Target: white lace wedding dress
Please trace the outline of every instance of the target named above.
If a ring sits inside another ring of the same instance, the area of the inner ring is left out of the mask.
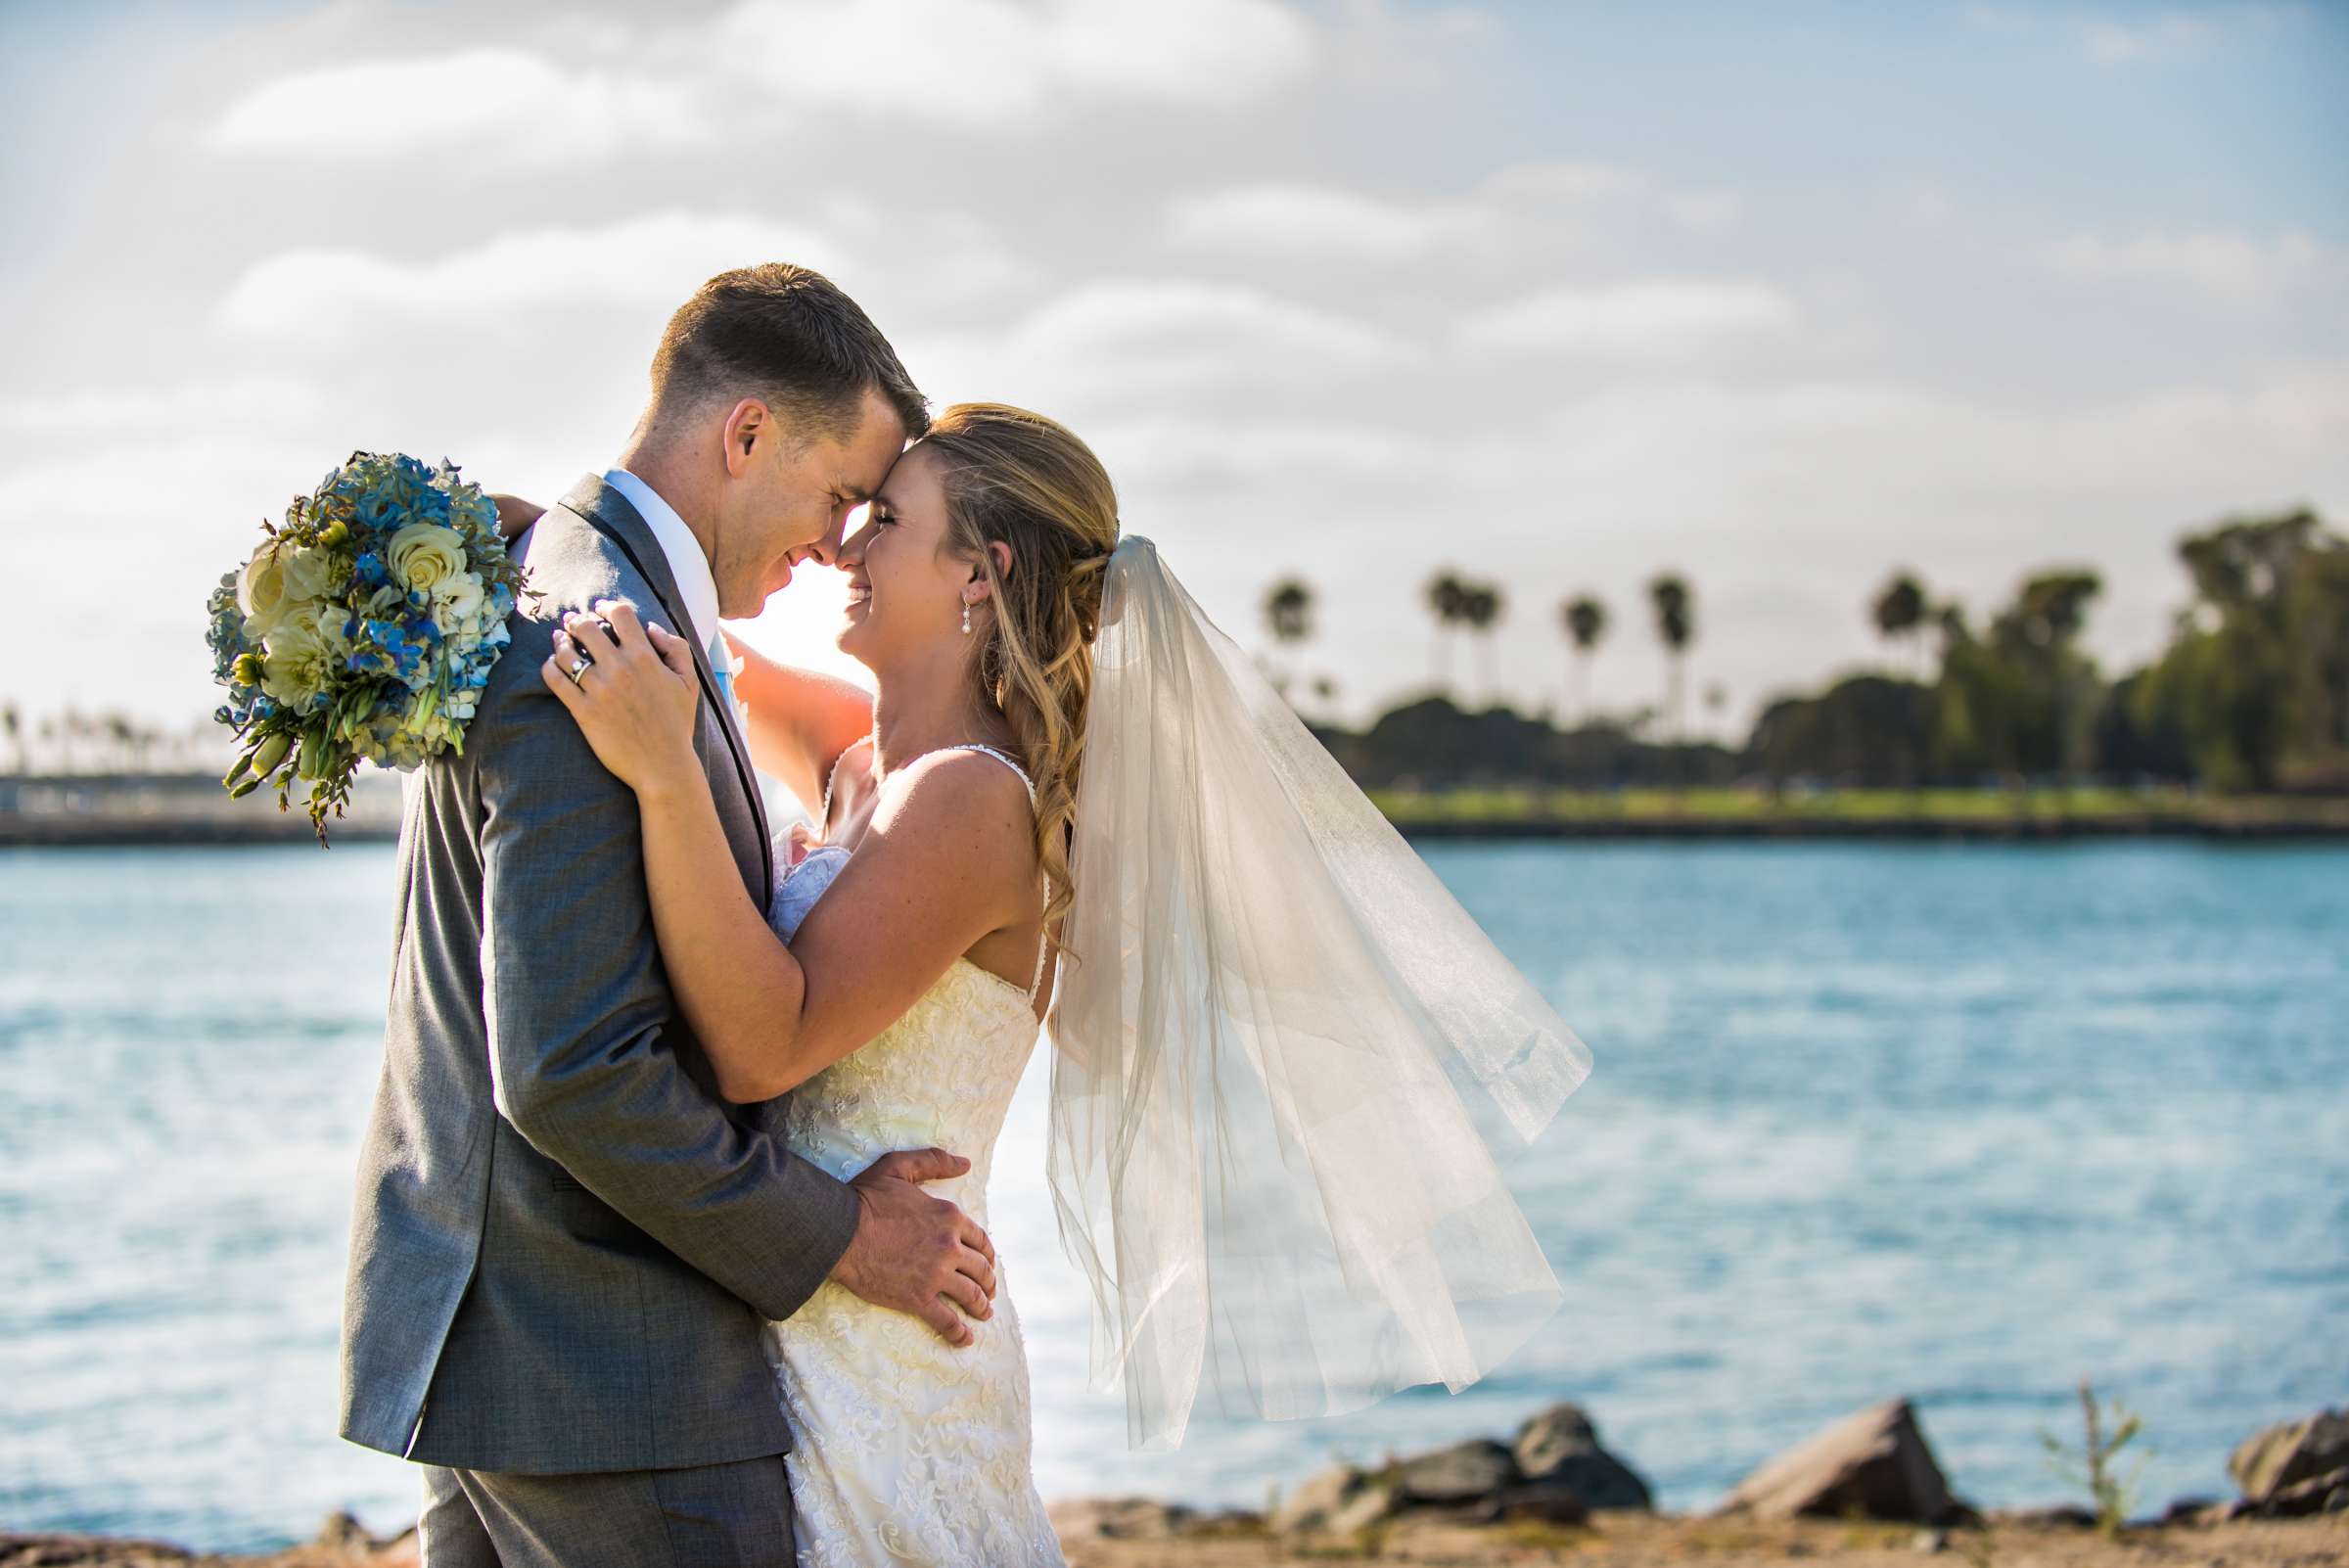
[[[835,1283],[825,1283],[792,1318],[767,1325],[767,1343],[797,1445],[787,1459],[803,1568],[917,1564],[948,1568],[1013,1568],[1064,1562],[1032,1475],[1030,1388],[1019,1320],[1000,1266],[993,1316],[974,1323],[975,1345],[950,1348],[918,1318],[872,1306]],[[906,1012],[872,1041],[798,1088],[790,1103],[786,1131],[792,1149],[845,1180],[887,1152],[935,1146],[967,1156],[973,1168],[964,1177],[929,1186],[987,1226],[987,1186],[995,1140],[1039,1030],[1032,1006],[1044,967],[1042,951],[1028,991],[960,957]],[[819,845],[778,874],[769,921],[788,942],[850,856],[846,848]],[[969,747],[994,756],[1027,777],[1016,761],[991,748]]]

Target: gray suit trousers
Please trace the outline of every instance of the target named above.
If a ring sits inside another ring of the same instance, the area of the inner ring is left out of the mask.
[[[419,1524],[422,1568],[792,1568],[795,1558],[792,1511],[784,1459],[777,1455],[729,1463],[672,1469],[532,1476],[424,1466],[426,1502]]]

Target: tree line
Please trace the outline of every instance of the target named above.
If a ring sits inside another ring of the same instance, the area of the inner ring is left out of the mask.
[[[1564,725],[1492,705],[1494,633],[1508,605],[1502,586],[1445,570],[1430,579],[1423,599],[1436,628],[1432,672],[1439,695],[1393,709],[1359,734],[1318,725],[1325,740],[1365,782],[1542,781],[1583,785],[1813,780],[1872,787],[1974,785],[2033,780],[2196,783],[2217,790],[2349,789],[2349,543],[2306,508],[2272,515],[2231,517],[2183,538],[2176,549],[2190,593],[2158,656],[2108,680],[2079,644],[2103,582],[2093,569],[2065,565],[2026,575],[2009,601],[1980,619],[1905,569],[1893,573],[1864,608],[1893,655],[1886,669],[1844,676],[1822,691],[1773,700],[1738,745],[1685,741],[1685,661],[1697,637],[1696,592],[1681,573],[1660,573],[1646,584],[1647,617],[1667,661],[1659,705],[1612,719],[1592,709],[1589,672],[1615,621],[1596,594],[1577,591],[1554,607],[1571,665]],[[1264,601],[1268,631],[1284,649],[1311,638],[1314,594],[1300,578],[1276,582]],[[1453,645],[1465,636],[1481,655],[1485,707],[1470,712],[1453,684]],[[1725,698],[1717,685],[1704,694],[1715,711]],[[1649,734],[1659,714],[1669,722],[1661,738]]]

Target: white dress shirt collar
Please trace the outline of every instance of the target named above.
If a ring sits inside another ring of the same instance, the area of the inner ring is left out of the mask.
[[[673,508],[640,478],[622,468],[613,468],[604,475],[605,482],[626,498],[646,522],[663,551],[683,601],[682,608],[705,646],[719,630],[719,602],[713,572],[701,544]]]

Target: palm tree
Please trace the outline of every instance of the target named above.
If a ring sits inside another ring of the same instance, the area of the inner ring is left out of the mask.
[[[1267,593],[1264,608],[1267,625],[1276,641],[1284,645],[1309,639],[1313,630],[1313,595],[1309,585],[1297,578],[1285,578],[1275,584]]]
[[[1695,635],[1692,592],[1684,578],[1675,573],[1664,573],[1652,578],[1648,585],[1658,634],[1669,655],[1666,711],[1672,717],[1675,743],[1684,740],[1684,656]]]
[[[1923,586],[1912,574],[1903,571],[1896,574],[1877,594],[1870,607],[1871,620],[1878,633],[1889,641],[1897,643],[1908,637],[1914,653],[1921,653],[1923,631],[1928,612],[1927,597]]]
[[[1275,642],[1283,648],[1312,636],[1313,600],[1312,589],[1301,580],[1293,577],[1279,580],[1268,590],[1264,605],[1266,623]],[[1285,697],[1289,684],[1288,660],[1283,656],[1275,682]]]
[[[1588,724],[1589,717],[1589,667],[1596,647],[1607,627],[1608,614],[1603,603],[1593,595],[1584,592],[1564,602],[1559,606],[1561,622],[1570,638],[1574,653],[1575,715],[1579,723]]]
[[[17,705],[10,703],[0,710],[0,728],[4,728],[9,740],[13,772],[21,776],[27,771],[23,716]]]
[[[1461,618],[1480,639],[1479,647],[1483,655],[1484,699],[1488,705],[1494,701],[1497,682],[1494,667],[1495,645],[1494,630],[1505,608],[1505,599],[1497,584],[1488,582],[1468,585]]]
[[[1455,572],[1446,568],[1431,578],[1425,589],[1426,601],[1437,626],[1434,657],[1434,681],[1439,690],[1451,690],[1450,661],[1451,637],[1455,627],[1462,623],[1470,587]]]
[[[2025,583],[2015,615],[2023,640],[2039,651],[2051,672],[2056,699],[2058,770],[2068,788],[2089,765],[2093,742],[2090,727],[2093,716],[2096,681],[2093,665],[2076,653],[2074,645],[2085,624],[2087,606],[2101,590],[2100,575],[2089,570],[2061,570],[2038,575]]]

